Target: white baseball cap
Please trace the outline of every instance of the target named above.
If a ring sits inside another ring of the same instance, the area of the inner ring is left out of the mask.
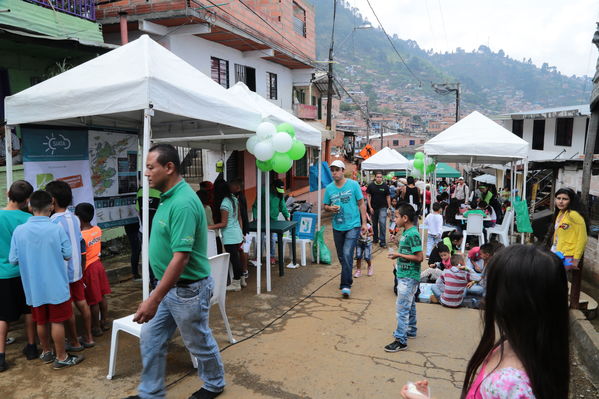
[[[345,167],[344,163],[340,160],[336,160],[331,163],[330,167],[334,167],[332,166],[338,167],[342,169],[345,169]]]
[[[460,180],[464,180],[464,177],[461,176],[457,179]]]

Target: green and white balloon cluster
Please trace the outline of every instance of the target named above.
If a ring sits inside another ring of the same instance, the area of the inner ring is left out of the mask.
[[[255,135],[249,138],[246,143],[246,149],[256,157],[256,165],[262,171],[267,172],[273,170],[278,173],[286,173],[292,166],[293,161],[301,159],[304,155],[306,151],[305,145],[295,137],[295,132],[293,126],[288,123],[283,123],[276,126],[269,122],[262,122],[258,127]]]
[[[433,159],[425,156],[424,152],[417,152],[414,157],[414,160],[410,161],[408,167],[410,174],[415,177],[422,177],[426,169],[426,175],[430,175],[436,170],[436,165]]]

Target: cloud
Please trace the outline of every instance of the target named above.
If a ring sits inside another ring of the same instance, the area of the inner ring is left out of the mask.
[[[481,44],[488,45],[495,52],[502,48],[508,56],[516,59],[529,58],[538,66],[546,62],[567,75],[593,75],[598,54],[597,49],[591,42],[599,17],[599,3],[595,0],[450,0],[369,0],[389,34],[397,34],[400,38],[417,40],[421,48],[445,52],[460,47],[467,51],[477,49]],[[349,0],[350,5],[356,7],[376,26],[376,21],[365,0]]]

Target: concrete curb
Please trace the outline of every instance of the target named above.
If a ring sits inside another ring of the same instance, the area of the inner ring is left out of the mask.
[[[570,310],[571,326],[571,330],[572,344],[576,351],[582,364],[586,370],[590,381],[597,388],[599,388],[599,334],[581,311],[577,310]]]

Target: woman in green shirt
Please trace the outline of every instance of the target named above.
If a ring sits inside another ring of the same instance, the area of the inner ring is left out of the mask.
[[[242,275],[242,270],[239,251],[243,240],[242,225],[237,198],[231,192],[228,183],[222,178],[216,180],[214,184],[214,206],[221,212],[215,212],[213,216],[215,224],[209,225],[207,229],[221,229],[222,242],[225,250],[230,254],[230,261],[233,267],[233,279],[227,289],[229,291],[239,291],[247,285]]]

